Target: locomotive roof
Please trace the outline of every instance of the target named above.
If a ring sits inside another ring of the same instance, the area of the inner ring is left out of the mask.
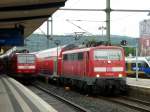
[[[114,49],[118,48],[116,49],[123,49],[121,47],[115,46],[96,46],[96,47],[82,48],[75,49],[64,51],[63,54],[72,53],[79,52],[83,52],[88,51],[92,49],[102,48],[102,49],[106,48],[106,49],[110,48]]]

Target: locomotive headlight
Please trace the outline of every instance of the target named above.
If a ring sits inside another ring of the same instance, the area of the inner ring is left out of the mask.
[[[101,76],[98,74],[95,76],[98,78]]]
[[[111,62],[109,59],[108,61],[109,65]]]
[[[122,77],[124,75],[120,74],[119,73],[118,77]]]

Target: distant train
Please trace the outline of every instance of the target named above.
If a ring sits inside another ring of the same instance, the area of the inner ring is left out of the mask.
[[[12,53],[8,55],[6,55],[0,58],[2,59],[4,63],[4,67],[5,69],[3,71],[4,73],[14,77],[23,78],[35,77],[37,74],[37,69],[36,58],[35,54],[29,53]]]
[[[139,77],[150,77],[150,58],[146,57],[139,57],[137,58],[138,60],[138,71]],[[133,58],[128,58],[124,59],[126,60],[126,70],[127,76],[131,77],[135,77],[136,75],[136,58],[135,57]]]
[[[76,48],[76,47],[72,49],[67,48],[67,46],[61,46],[63,47],[54,48],[42,51],[36,53],[37,59],[38,73],[43,76],[43,75],[47,77],[54,78],[58,79],[59,82],[64,84],[67,85],[77,86],[81,89],[89,91],[99,91],[106,94],[111,94],[114,90],[125,91],[126,87],[126,83],[125,62],[125,58],[123,49],[121,47],[111,46],[102,46],[83,48]]]

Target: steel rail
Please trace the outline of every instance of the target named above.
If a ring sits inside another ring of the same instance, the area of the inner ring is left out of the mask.
[[[52,96],[65,103],[69,105],[75,109],[81,112],[91,112],[91,111],[84,108],[66,99],[60,96],[55,93],[54,93],[47,89],[42,87],[42,86],[37,85],[33,84],[32,85],[38,89],[39,89],[48,94]]]
[[[99,98],[107,101],[114,102],[114,103],[122,105],[130,108],[133,109],[143,112],[150,112],[150,109],[148,105],[142,102],[136,100],[132,100],[128,98],[125,99],[124,97],[117,97],[113,98],[109,97],[104,97],[100,96]]]
[[[121,96],[121,98],[132,101],[140,103],[144,105],[150,106],[150,102],[141,100],[134,98],[125,96]]]

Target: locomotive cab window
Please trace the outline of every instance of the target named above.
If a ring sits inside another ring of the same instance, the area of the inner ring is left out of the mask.
[[[34,63],[35,61],[35,56],[33,55],[18,55],[17,57],[18,63]]]
[[[18,58],[17,56],[18,63],[26,63],[26,56],[22,55],[18,55]]]
[[[35,63],[35,56],[33,55],[27,55],[26,58],[26,63]]]
[[[147,63],[143,61],[142,63],[141,61],[141,66],[144,67],[148,68],[149,67]]]
[[[109,60],[107,59],[112,60],[121,60],[122,58],[122,54],[121,50],[117,49],[98,49],[100,50],[95,50],[94,53],[94,59],[97,60]]]

